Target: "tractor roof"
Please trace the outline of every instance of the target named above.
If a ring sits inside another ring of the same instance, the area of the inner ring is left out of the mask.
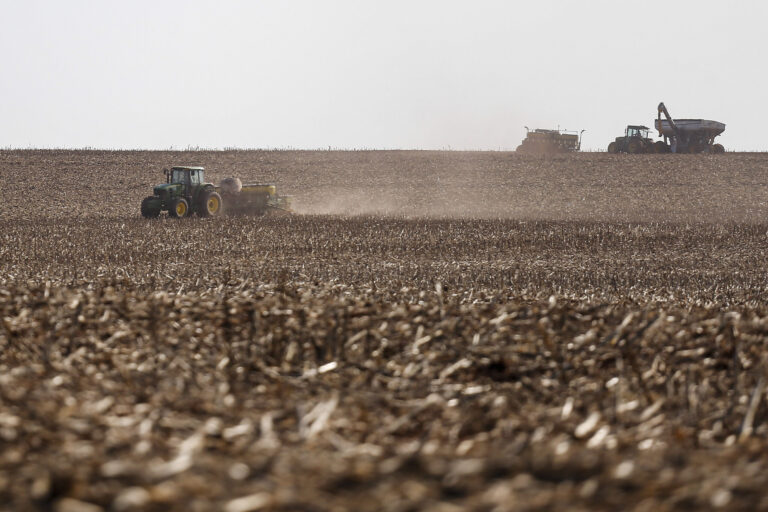
[[[649,130],[650,128],[640,125],[628,125],[627,128],[634,129],[636,129]]]
[[[172,169],[181,170],[204,170],[204,167],[200,167],[182,166],[173,166]]]

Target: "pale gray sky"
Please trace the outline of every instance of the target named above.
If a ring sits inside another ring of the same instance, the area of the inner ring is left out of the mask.
[[[0,1],[0,47],[3,61],[0,73],[0,147],[184,148],[191,145],[204,147],[514,149],[526,133],[523,127],[585,129],[584,147],[602,149],[629,124],[652,124],[659,100],[665,102],[673,116],[715,119],[728,125],[719,141],[732,150],[768,150],[764,118],[768,115],[766,68],[768,1],[649,0],[513,1],[188,1]]]

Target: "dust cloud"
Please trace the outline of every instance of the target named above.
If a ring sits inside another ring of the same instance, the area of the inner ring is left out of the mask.
[[[293,204],[297,213],[304,214],[355,215],[373,215],[415,217],[512,217],[521,212],[507,201],[492,201],[478,192],[460,187],[452,187],[426,186],[422,184],[420,187],[403,190],[398,189],[366,188],[362,187],[336,188],[333,193],[327,192],[311,192],[302,194]]]
[[[382,152],[361,166],[349,161],[350,154],[337,153],[335,161],[312,167],[292,182],[287,179],[283,190],[294,196],[295,211],[304,214],[356,215],[381,215],[417,217],[646,222],[753,222],[768,215],[768,185],[754,169],[761,166],[762,156],[750,154],[708,155],[610,155],[602,153],[580,154],[551,157],[536,157],[501,152],[469,153],[436,152],[431,154]]]

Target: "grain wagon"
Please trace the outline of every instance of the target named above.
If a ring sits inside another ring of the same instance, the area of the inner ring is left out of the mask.
[[[724,153],[724,147],[720,144],[715,144],[713,140],[725,130],[725,124],[717,121],[702,119],[673,119],[662,101],[657,108],[658,114],[655,125],[660,137],[664,138],[664,149],[669,152],[676,153]]]

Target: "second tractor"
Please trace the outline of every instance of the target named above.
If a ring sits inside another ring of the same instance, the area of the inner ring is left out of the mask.
[[[648,153],[652,153],[659,152],[660,147],[656,145],[652,139],[648,137],[649,128],[641,125],[630,125],[626,127],[624,136],[618,137],[608,145],[607,151],[610,153],[627,153],[631,154]]]

